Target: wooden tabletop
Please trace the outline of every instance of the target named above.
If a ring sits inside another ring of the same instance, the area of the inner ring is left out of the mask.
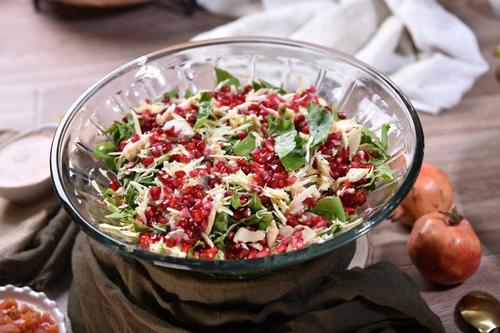
[[[42,122],[55,121],[85,88],[114,68],[133,58],[168,45],[187,40],[196,33],[207,30],[228,21],[199,11],[189,18],[168,6],[166,2],[97,16],[86,12],[75,15],[56,16],[51,8],[36,14],[28,1],[0,0],[0,43],[0,127],[20,129],[31,127]],[[448,173],[455,189],[456,196],[455,203],[472,223],[482,241],[483,255],[479,270],[471,279],[459,286],[451,288],[441,288],[425,282],[411,263],[405,247],[410,230],[386,221],[372,231],[375,260],[387,260],[397,265],[411,277],[432,309],[441,317],[448,332],[456,332],[460,322],[455,320],[453,313],[458,299],[469,290],[481,289],[500,297],[500,85],[495,76],[495,71],[500,65],[500,59],[494,56],[495,46],[500,43],[500,20],[495,20],[488,5],[483,0],[442,0],[446,8],[458,16],[476,32],[482,50],[490,65],[490,70],[480,79],[457,106],[436,116],[421,114],[425,135],[425,160],[438,166]]]

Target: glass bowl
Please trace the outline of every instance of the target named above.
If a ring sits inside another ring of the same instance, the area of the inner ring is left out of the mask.
[[[410,190],[418,174],[423,158],[423,133],[418,117],[410,102],[388,78],[365,64],[343,53],[327,48],[283,39],[245,38],[229,38],[182,44],[160,50],[138,58],[117,69],[89,88],[68,110],[58,128],[53,143],[51,153],[51,168],[54,187],[64,206],[73,219],[86,233],[99,242],[109,247],[119,249],[122,254],[167,267],[197,271],[214,274],[242,276],[267,272],[300,263],[325,254],[363,235],[387,217],[398,205]],[[336,103],[338,109],[367,127],[376,129],[386,122],[391,124],[389,135],[390,159],[389,164],[394,174],[394,181],[381,184],[368,195],[366,204],[357,212],[365,219],[363,223],[323,243],[310,246],[302,250],[257,259],[212,261],[172,257],[143,250],[138,245],[128,243],[98,229],[97,225],[106,221],[106,208],[100,203],[98,194],[91,184],[94,179],[102,187],[108,183],[98,170],[106,166],[89,155],[97,143],[107,138],[102,132],[115,120],[121,119],[129,109],[137,105],[145,98],[156,98],[174,87],[179,87],[181,95],[186,88],[192,91],[215,88],[214,66],[222,68],[237,76],[243,84],[259,78],[290,91],[311,86],[316,87],[318,94],[330,103]]]

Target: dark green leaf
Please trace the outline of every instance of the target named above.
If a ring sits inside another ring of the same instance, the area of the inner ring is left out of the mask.
[[[254,81],[252,83],[252,88],[256,91],[263,88],[273,90],[277,92],[282,95],[286,93],[286,91],[279,87],[275,86],[272,84],[262,79],[258,79],[260,80]]]
[[[381,128],[381,138],[378,137],[374,132],[367,128],[362,128],[361,144],[369,144],[375,147],[377,151],[381,158],[385,159],[389,156],[388,151],[388,131],[391,125],[387,124],[383,124]]]
[[[178,96],[179,91],[177,87],[175,87],[169,91],[165,92],[163,95],[164,98],[173,99],[173,98],[177,98]]]
[[[215,71],[217,82],[218,83],[224,82],[228,85],[230,86],[239,87],[240,83],[240,81],[233,75],[227,71],[217,67],[215,67]]]
[[[239,196],[237,192],[234,192],[231,197],[230,199],[230,203],[233,208],[236,209],[240,207],[241,207],[240,197]]]
[[[317,214],[329,220],[333,220],[337,219],[343,222],[347,221],[346,220],[346,215],[341,201],[338,197],[330,196],[331,197],[326,197],[319,200],[316,204],[312,211]]]
[[[246,137],[246,138],[238,142],[234,145],[233,150],[234,154],[238,156],[250,156],[251,152],[256,148],[256,139],[253,133],[249,133]]]
[[[308,106],[308,111],[307,120],[309,128],[310,137],[314,138],[310,147],[317,147],[326,141],[327,138],[330,131],[332,120],[333,118],[331,113],[326,111],[323,107],[317,104],[311,102]]]
[[[267,118],[269,126],[268,133],[269,135],[274,137],[286,132],[293,130],[295,130],[293,123],[293,121],[289,119],[287,119],[285,114],[284,111],[281,117],[274,117],[268,116]]]
[[[254,193],[251,197],[248,204],[249,208],[253,211],[251,212],[256,212],[262,209],[263,207],[262,202],[258,196]]]
[[[149,232],[153,231],[152,228],[149,227],[143,224],[139,223],[134,220],[132,223],[134,232]]]
[[[106,134],[110,135],[116,147],[119,145],[122,140],[130,138],[131,135],[135,133],[134,120],[130,115],[127,119],[127,122],[121,121],[123,122],[116,122],[110,127],[106,130]]]
[[[196,250],[202,247],[204,247],[205,243],[202,241],[198,240],[193,247],[191,247],[186,256],[188,258],[193,258]]]
[[[245,223],[251,225],[258,225],[259,230],[266,230],[269,226],[273,219],[273,215],[270,211],[260,210],[254,214],[242,220]]]

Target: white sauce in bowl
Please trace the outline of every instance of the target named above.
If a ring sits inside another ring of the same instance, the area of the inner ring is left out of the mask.
[[[4,147],[0,149],[0,187],[19,187],[37,183],[42,181],[50,176],[49,161],[50,154],[51,138],[42,134],[32,134],[14,141],[8,144]]]

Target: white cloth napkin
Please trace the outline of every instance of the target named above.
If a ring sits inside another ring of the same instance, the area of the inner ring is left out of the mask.
[[[262,0],[261,4],[253,0],[199,0],[207,9],[219,12],[247,14],[239,19],[194,37],[194,40],[234,36],[257,36],[284,37],[314,43],[344,51],[388,74],[412,101],[417,110],[434,113],[453,106],[458,103],[462,96],[489,67],[480,52],[475,35],[465,24],[433,0]],[[236,3],[239,9],[235,10]]]

